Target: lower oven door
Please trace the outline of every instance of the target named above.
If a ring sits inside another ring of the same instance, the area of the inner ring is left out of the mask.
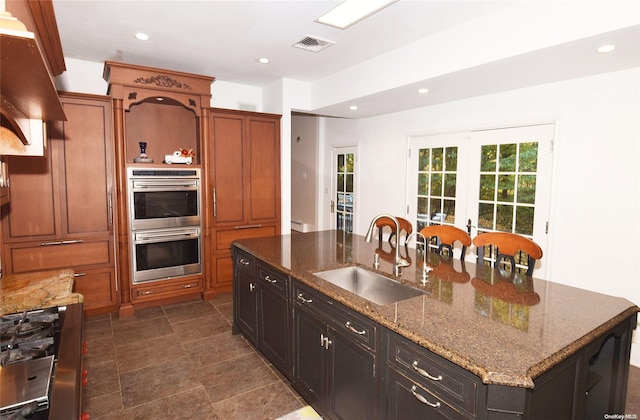
[[[158,229],[138,232],[134,233],[134,238],[132,254],[133,283],[139,283],[201,273],[201,245],[200,228],[178,228],[176,229]]]

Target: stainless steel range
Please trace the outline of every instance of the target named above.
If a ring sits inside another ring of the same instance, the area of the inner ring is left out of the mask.
[[[81,368],[82,348],[82,303],[48,308],[1,316],[0,321],[1,340],[0,345],[0,419],[80,419],[82,374]]]

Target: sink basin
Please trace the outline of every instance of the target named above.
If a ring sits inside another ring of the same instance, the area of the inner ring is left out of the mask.
[[[377,304],[384,305],[422,295],[423,291],[402,284],[377,273],[355,266],[341,268],[313,273],[319,277],[335,285]]]

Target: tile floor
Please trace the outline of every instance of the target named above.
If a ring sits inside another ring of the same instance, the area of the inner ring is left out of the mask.
[[[231,336],[232,305],[231,294],[225,294],[211,301],[200,301],[139,310],[133,318],[123,319],[108,315],[86,319],[84,332],[89,351],[84,360],[89,382],[83,391],[83,410],[93,419],[274,419],[302,407],[306,404],[276,369],[260,356],[241,335]]]
[[[133,318],[123,319],[110,315],[88,318],[85,322],[85,338],[89,351],[83,361],[88,373],[89,384],[84,389],[83,410],[89,414],[92,420],[103,419],[235,419],[270,420],[303,407],[306,403],[291,387],[286,379],[241,336],[231,336],[232,306],[232,294],[224,294],[211,301],[199,301],[138,310]],[[629,380],[626,414],[640,415],[640,368],[632,366]]]

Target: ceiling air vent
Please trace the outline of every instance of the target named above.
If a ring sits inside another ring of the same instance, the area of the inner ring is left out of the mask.
[[[331,41],[308,35],[292,44],[293,47],[300,48],[305,50],[314,52],[318,52],[334,44],[336,42]]]

